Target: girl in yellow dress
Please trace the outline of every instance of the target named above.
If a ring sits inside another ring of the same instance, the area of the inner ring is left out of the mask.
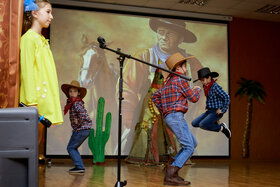
[[[52,13],[52,8],[50,2],[47,0],[37,0],[35,4],[35,0],[24,0],[24,7],[23,34],[20,41],[20,64],[21,72],[20,79],[21,83],[20,88],[20,102],[22,102],[29,106],[33,106],[37,108],[40,115],[44,115],[48,119],[55,125],[63,122],[62,112],[60,104],[59,89],[55,64],[48,41],[41,33],[43,28],[48,28],[53,18]],[[39,123],[39,145],[42,139],[43,125]]]

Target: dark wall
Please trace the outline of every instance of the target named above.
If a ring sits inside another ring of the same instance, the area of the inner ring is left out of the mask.
[[[246,117],[246,113],[247,101],[246,97],[240,100],[234,96],[236,90],[238,86],[237,81],[242,77],[253,80],[259,81],[264,87],[267,94],[265,104],[261,104],[256,101],[253,104],[253,118],[251,131],[250,150],[250,159],[254,160],[258,159],[269,160],[280,159],[280,72],[280,23],[237,18],[233,18],[229,25],[230,59],[230,77],[231,111],[231,127],[232,131],[231,146],[231,159],[237,159],[242,158],[242,141],[244,128]]]

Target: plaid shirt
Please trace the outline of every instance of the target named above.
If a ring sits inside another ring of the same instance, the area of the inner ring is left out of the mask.
[[[77,132],[81,130],[84,130],[91,129],[92,123],[92,121],[87,113],[87,112],[82,101],[76,101],[72,106],[69,111],[70,118],[72,129],[73,127],[73,132]],[[78,123],[75,123],[75,120],[76,118]]]
[[[225,113],[229,107],[230,102],[230,98],[228,94],[223,90],[221,86],[220,86],[215,82],[214,82],[209,91],[207,97],[206,104],[206,108],[209,109],[221,109],[222,113]]]
[[[159,110],[164,116],[165,117],[170,113],[177,112],[181,112],[186,113],[188,109],[188,104],[187,100],[188,100],[194,103],[198,101],[199,99],[200,89],[198,88],[192,90],[189,85],[187,81],[178,76],[172,74],[170,78],[164,86],[152,95],[152,99],[155,104]]]

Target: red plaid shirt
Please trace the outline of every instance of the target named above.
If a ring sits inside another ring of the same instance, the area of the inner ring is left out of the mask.
[[[70,107],[69,113],[70,117],[71,125],[73,129],[73,132],[77,132],[81,130],[91,129],[92,123],[92,121],[87,113],[87,110],[86,110],[82,101],[75,101],[71,108]],[[75,123],[75,120],[76,118],[78,123]]]
[[[198,88],[192,90],[186,80],[180,77],[173,74],[163,87],[156,92],[152,95],[152,99],[155,104],[159,110],[164,116],[165,117],[170,113],[177,112],[181,112],[186,113],[188,109],[188,104],[187,100],[188,100],[194,103],[198,101],[199,99],[200,89]]]

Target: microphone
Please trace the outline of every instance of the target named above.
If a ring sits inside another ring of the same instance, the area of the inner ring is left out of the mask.
[[[100,36],[97,38],[97,40],[99,43],[99,47],[104,49],[105,47],[106,49],[106,43],[105,39]]]

